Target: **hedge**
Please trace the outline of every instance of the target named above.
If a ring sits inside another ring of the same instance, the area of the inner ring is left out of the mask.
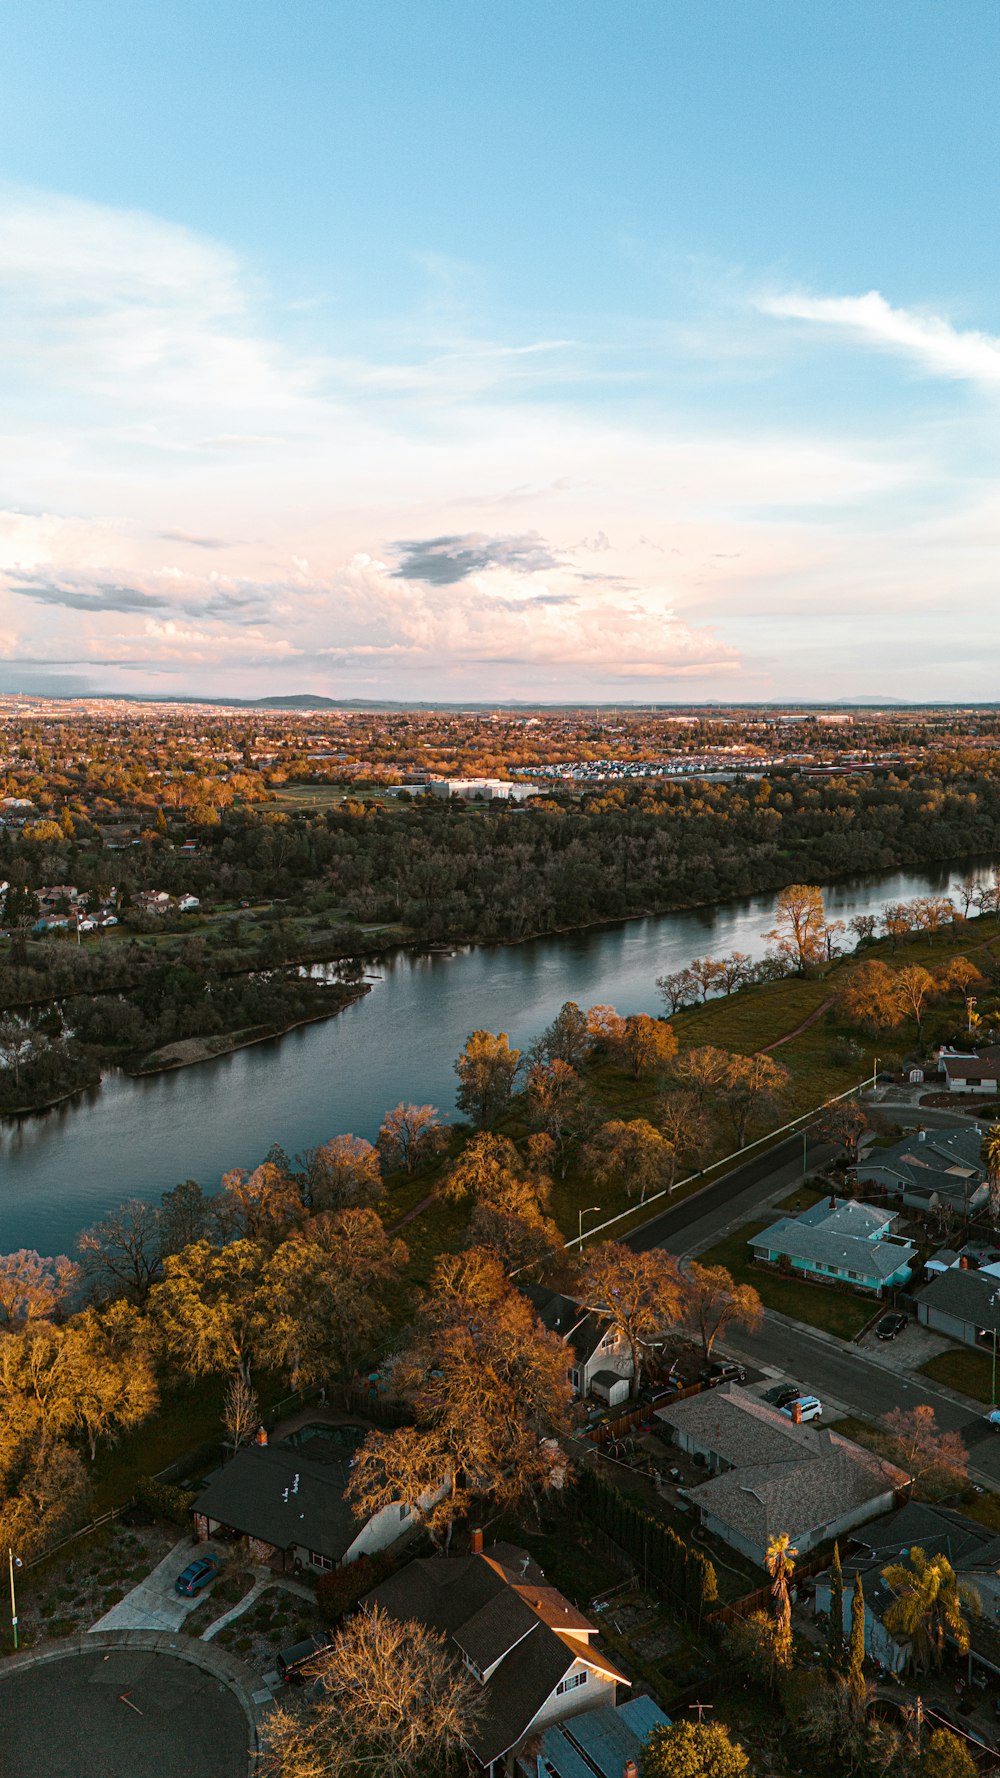
[[[694,1617],[718,1600],[717,1578],[713,1562],[700,1551],[688,1545],[673,1529],[644,1511],[638,1504],[590,1469],[584,1469],[577,1475],[576,1490],[578,1505],[585,1516],[636,1562],[644,1574],[665,1586]]]

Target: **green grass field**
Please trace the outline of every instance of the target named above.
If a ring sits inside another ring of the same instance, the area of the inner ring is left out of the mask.
[[[935,1381],[986,1404],[992,1401],[993,1367],[992,1353],[960,1347],[936,1355],[920,1366],[920,1373]],[[1000,1363],[997,1364],[997,1378],[1000,1385]]]
[[[829,1332],[845,1340],[852,1340],[873,1316],[877,1307],[875,1302],[855,1296],[846,1291],[780,1275],[752,1263],[747,1239],[769,1225],[773,1217],[757,1217],[730,1233],[699,1257],[702,1264],[725,1266],[737,1281],[749,1283],[757,1290],[765,1307]]]

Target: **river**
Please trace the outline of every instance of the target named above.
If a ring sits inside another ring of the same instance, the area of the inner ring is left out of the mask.
[[[377,964],[372,992],[335,1017],[207,1063],[140,1080],[112,1072],[101,1086],[45,1114],[5,1124],[0,1135],[0,1252],[27,1246],[45,1252],[71,1251],[78,1231],[128,1196],[152,1200],[186,1177],[212,1190],[226,1168],[255,1165],[275,1141],[293,1154],[346,1130],[373,1140],[384,1112],[404,1098],[454,1114],[454,1060],[473,1028],[503,1029],[522,1047],[545,1027],[565,1001],[614,1004],[621,1013],[662,1011],[655,978],[686,965],[693,957],[740,950],[759,958],[767,948],[763,935],[773,923],[775,898],[769,895],[504,946],[473,947],[445,956],[402,952]],[[969,867],[918,874],[899,872],[842,881],[826,890],[827,917],[843,919],[926,893],[941,893]]]

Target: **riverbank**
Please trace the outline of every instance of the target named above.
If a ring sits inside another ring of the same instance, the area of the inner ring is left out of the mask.
[[[189,1067],[281,1037],[302,1026],[322,1022],[333,1017],[371,992],[371,983],[360,983],[341,989],[336,1005],[301,1016],[276,1026],[253,1027],[246,1030],[212,1037],[183,1039],[153,1052],[137,1063],[125,1067],[121,1071],[134,1079]]]

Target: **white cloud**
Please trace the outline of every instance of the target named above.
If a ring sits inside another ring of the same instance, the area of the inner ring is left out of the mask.
[[[764,313],[778,318],[817,323],[860,339],[872,345],[903,353],[916,361],[928,374],[989,384],[1000,382],[1000,338],[975,330],[960,330],[942,318],[892,306],[876,289],[860,296],[816,297],[802,293],[775,294],[758,300],[757,307]]]

